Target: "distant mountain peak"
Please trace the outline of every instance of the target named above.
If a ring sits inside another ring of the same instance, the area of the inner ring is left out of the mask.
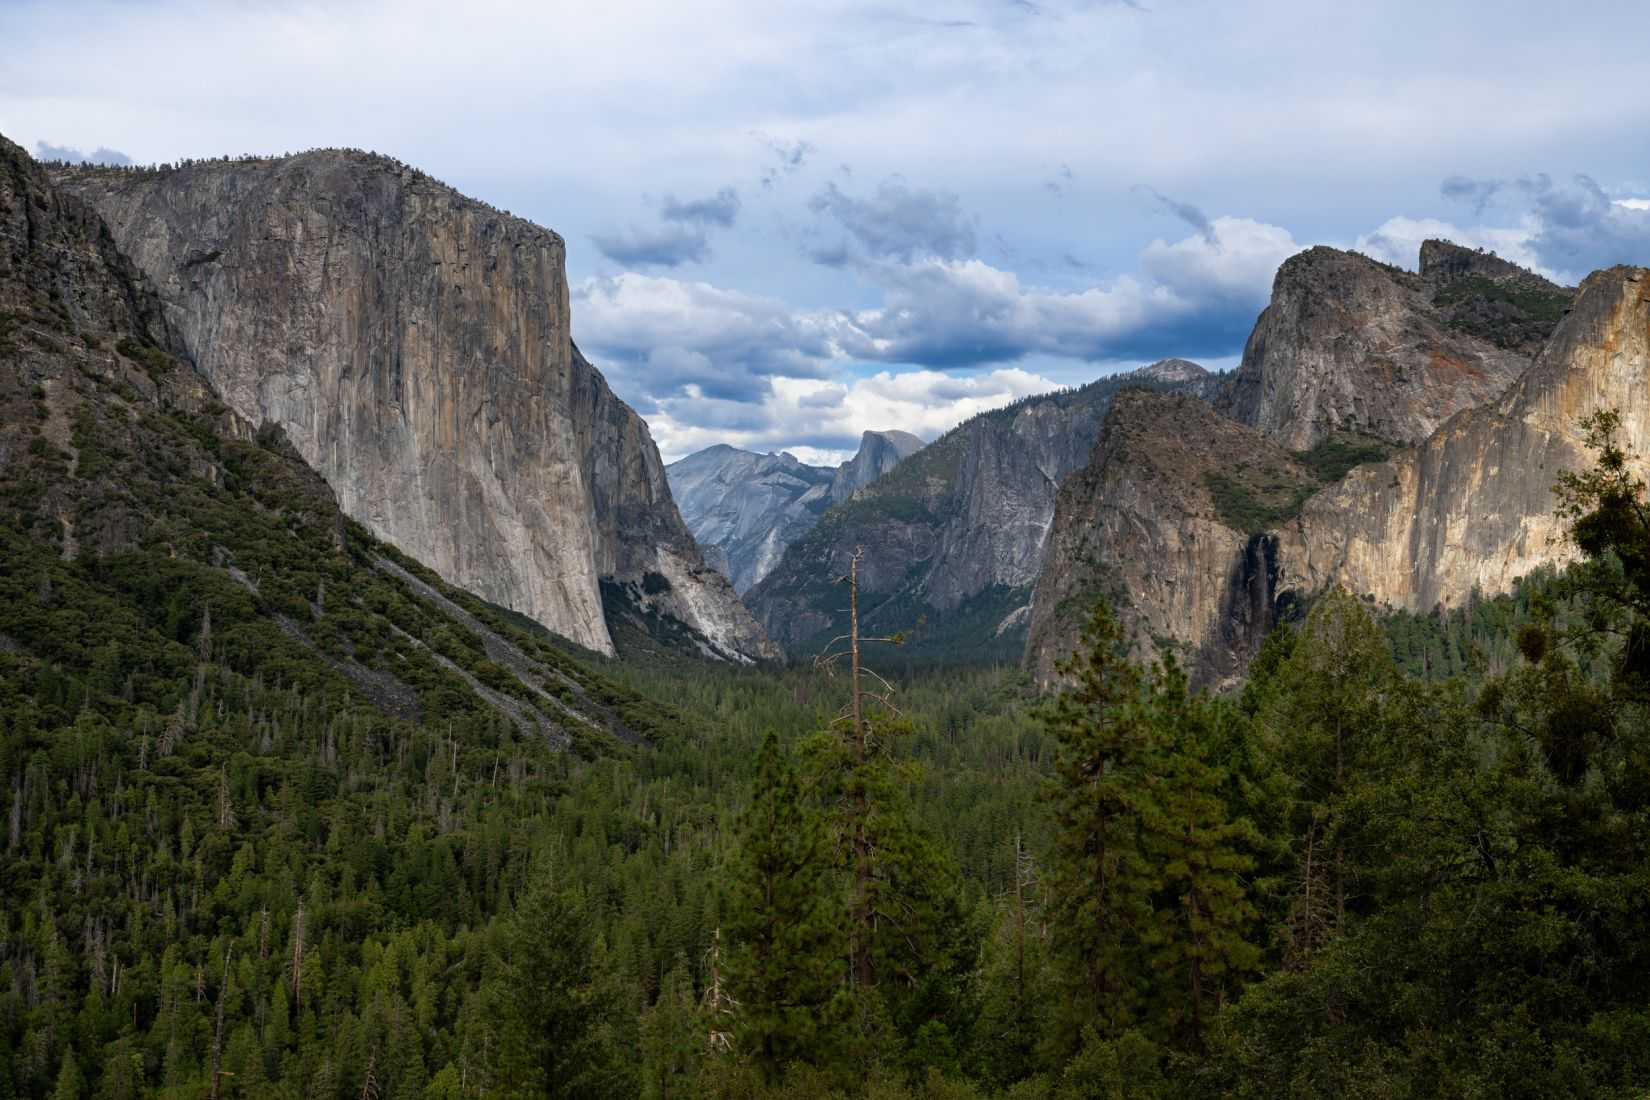
[[[900,430],[865,430],[854,458],[835,468],[805,464],[789,451],[761,454],[721,444],[701,450],[665,467],[671,490],[684,519],[706,555],[742,593],[757,583],[778,563],[787,547],[807,532],[830,505],[847,499],[926,445],[918,436]]]
[[[1169,383],[1183,383],[1197,381],[1211,377],[1211,372],[1197,363],[1182,358],[1166,358],[1130,372],[1125,377]]]

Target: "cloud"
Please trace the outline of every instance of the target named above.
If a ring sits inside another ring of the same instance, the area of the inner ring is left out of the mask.
[[[628,266],[676,267],[688,262],[701,262],[708,258],[710,251],[707,236],[702,230],[673,225],[653,228],[631,227],[627,230],[609,234],[593,234],[590,238],[602,255],[615,262]]]
[[[684,202],[667,195],[662,206],[660,216],[665,220],[705,226],[733,227],[742,202],[733,187],[724,187],[709,197]]]
[[[1440,194],[1446,199],[1465,203],[1471,206],[1476,216],[1482,216],[1496,194],[1505,186],[1504,181],[1493,179],[1476,179],[1456,174],[1443,180],[1440,186]]]
[[[896,259],[906,263],[925,258],[955,259],[972,253],[977,245],[973,224],[955,193],[913,188],[896,179],[883,182],[872,197],[856,198],[829,182],[807,203],[811,212],[834,220],[860,255],[876,260]],[[816,250],[811,255],[818,262],[837,267],[851,258],[845,244],[834,249]]]
[[[900,428],[931,441],[965,418],[1023,397],[1059,388],[1055,380],[1018,368],[1003,368],[966,377],[930,370],[876,373],[842,381],[777,378],[758,402],[737,405],[690,392],[661,400],[648,416],[649,427],[667,462],[720,442],[759,452],[786,448],[804,462],[826,465],[838,463],[853,455],[864,429]]]
[[[78,164],[97,164],[123,166],[129,165],[133,162],[128,155],[115,149],[100,146],[90,153],[85,153],[74,147],[54,145],[43,140],[36,143],[35,159],[43,161],[61,161]]]
[[[1650,209],[1630,198],[1624,201],[1613,198],[1591,177],[1577,174],[1569,184],[1555,185],[1546,175],[1520,181],[1519,188],[1530,197],[1539,227],[1530,240],[1530,248],[1546,264],[1581,276],[1597,269],[1623,263],[1650,264]]]
[[[1216,240],[1212,224],[1203,211],[1193,204],[1173,199],[1153,188],[1142,185],[1140,189],[1152,196],[1162,208],[1191,227],[1207,242],[1213,244]]]
[[[1444,239],[1467,247],[1487,249],[1510,261],[1556,281],[1566,281],[1566,275],[1547,266],[1532,247],[1533,229],[1531,224],[1508,227],[1465,227],[1440,219],[1397,216],[1388,219],[1372,232],[1359,235],[1352,245],[1353,249],[1378,260],[1411,270],[1417,269],[1420,246],[1426,239]]]
[[[766,148],[770,155],[770,163],[764,167],[761,176],[761,187],[769,190],[781,177],[793,174],[801,170],[809,157],[815,152],[817,147],[810,142],[801,139],[789,140],[774,137],[759,131],[752,131],[751,136]]]
[[[901,426],[921,432],[942,430],[972,412],[1055,386],[1047,377],[1008,364],[1033,356],[1095,361],[1227,354],[1242,343],[1266,299],[1277,265],[1299,247],[1287,230],[1248,219],[1220,218],[1210,221],[1210,235],[1153,241],[1140,253],[1137,271],[1085,289],[1066,290],[1023,284],[1019,276],[976,259],[856,260],[855,271],[881,295],[877,307],[857,310],[798,310],[779,299],[666,276],[636,273],[586,279],[574,289],[574,334],[623,397],[639,406],[665,450],[679,454],[720,441],[745,446],[848,448],[865,427]],[[854,379],[868,364],[915,365],[916,370],[885,370]]]
[[[1265,302],[1278,264],[1300,248],[1286,230],[1247,219],[1221,218],[1210,223],[1210,237],[1194,236],[1172,243],[1156,239],[1140,255],[1140,270],[1094,287],[1070,291],[1023,285],[1017,275],[976,260],[931,259],[912,264],[884,264],[866,267],[885,290],[882,306],[846,315],[836,338],[846,354],[865,360],[953,367],[1010,362],[1036,353],[1092,361],[1132,357],[1223,354],[1242,341]]]
[[[796,378],[825,378],[830,372],[826,364],[838,354],[832,338],[830,318],[795,312],[776,299],[716,287],[706,283],[628,272],[617,276],[588,278],[574,289],[573,313],[576,339],[598,359],[613,364],[614,382],[626,398],[647,405],[695,390],[701,395],[717,399],[755,401],[768,394],[770,379],[779,375]]]
[[[1511,181],[1454,176],[1444,180],[1439,191],[1446,197],[1467,203],[1481,216],[1496,195],[1520,196],[1525,208],[1511,226],[1460,225],[1436,218],[1393,217],[1374,231],[1357,237],[1354,247],[1378,259],[1414,269],[1420,242],[1428,238],[1445,238],[1467,246],[1484,248],[1558,282],[1575,283],[1595,269],[1622,263],[1650,263],[1650,198],[1613,195],[1588,175],[1577,175],[1568,183],[1555,183],[1549,175],[1541,173]]]
[[[708,230],[730,228],[735,223],[741,204],[736,189],[725,187],[708,197],[684,201],[666,194],[658,213],[664,224],[652,227],[631,226],[621,232],[592,234],[591,239],[603,256],[617,263],[632,267],[676,267],[688,263],[702,263],[711,257]]]

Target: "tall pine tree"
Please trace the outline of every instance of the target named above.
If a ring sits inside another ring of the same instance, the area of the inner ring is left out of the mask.
[[[839,1053],[845,1010],[845,949],[822,823],[804,804],[793,764],[771,730],[764,739],[748,806],[738,820],[738,851],[729,875],[724,928],[731,947],[727,965],[729,991],[737,1006],[736,1052],[750,1059],[772,1080],[791,1062],[827,1063]]]

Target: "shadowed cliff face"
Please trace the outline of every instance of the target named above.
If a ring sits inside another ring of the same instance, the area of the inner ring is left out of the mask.
[[[1524,371],[1561,314],[1570,292],[1497,258],[1440,241],[1428,241],[1422,252],[1420,274],[1412,274],[1353,253],[1318,246],[1289,259],[1278,270],[1270,303],[1257,322],[1222,411],[1292,449],[1307,449],[1338,435],[1367,436],[1395,443],[1420,442],[1454,413],[1494,400]]]
[[[1250,428],[1222,417],[1204,402],[1176,394],[1133,392],[1118,396],[1090,461],[1062,485],[1031,612],[1026,658],[1041,683],[1054,679],[1054,665],[1072,651],[1095,600],[1107,598],[1133,637],[1135,655],[1146,659],[1172,647],[1199,683],[1218,682],[1236,673],[1274,623],[1275,538],[1254,530],[1228,495],[1235,493],[1259,515],[1269,505],[1285,507],[1318,484],[1295,457]]]
[[[571,345],[563,241],[554,233],[491,209],[391,160],[352,152],[322,151],[276,160],[204,163],[158,173],[64,168],[56,179],[100,211],[123,250],[149,275],[189,353],[232,408],[255,423],[275,422],[334,488],[345,511],[455,583],[513,609],[594,650],[613,652],[599,581],[610,577],[703,635],[710,651],[734,658],[766,655],[771,649],[724,579],[707,567],[677,514],[647,427]],[[669,582],[642,585],[649,573]]]

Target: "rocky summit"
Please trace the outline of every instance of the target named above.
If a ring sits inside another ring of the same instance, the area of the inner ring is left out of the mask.
[[[741,661],[774,652],[725,579],[706,564],[671,500],[662,463],[644,422],[619,399],[572,343],[562,237],[467,197],[394,160],[352,151],[325,150],[281,158],[207,161],[153,171],[59,167],[55,181],[99,211],[120,247],[151,278],[184,351],[229,407],[252,424],[275,423],[336,493],[345,512],[454,582],[592,649],[611,654],[616,631],[672,623],[700,652]]]
[[[1257,428],[1287,448],[1303,450],[1332,439],[1351,437],[1410,444],[1425,438],[1451,415],[1494,399],[1522,374],[1565,310],[1572,292],[1496,258],[1441,241],[1426,242],[1417,275],[1355,253],[1317,246],[1291,258],[1278,268],[1271,300],[1254,327],[1222,410],[1234,419]]]
[[[789,453],[759,454],[724,445],[710,447],[666,466],[666,475],[679,509],[709,563],[721,571],[741,594],[756,584],[778,564],[788,546],[807,532],[830,505],[844,501],[925,445],[919,437],[900,431],[865,431],[855,457],[835,468],[806,465]]]

